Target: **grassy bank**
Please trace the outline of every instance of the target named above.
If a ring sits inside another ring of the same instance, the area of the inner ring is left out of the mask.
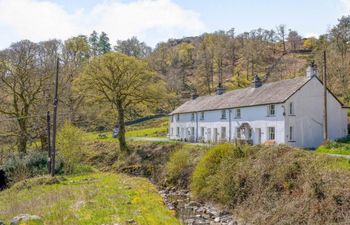
[[[228,144],[216,146],[202,157],[194,170],[191,181],[191,189],[196,198],[206,201],[212,201],[230,207],[236,215],[253,224],[347,224],[350,220],[350,165],[347,159],[331,157],[319,154],[315,154],[286,146],[236,146]]]
[[[121,175],[106,173],[95,173],[87,175],[63,177],[57,180],[52,181],[51,178],[35,178],[18,183],[9,189],[0,193],[0,218],[5,220],[7,223],[15,216],[22,213],[26,213],[40,216],[46,224],[128,224],[128,222],[134,221],[138,224],[180,224],[170,211],[164,205],[161,197],[157,192],[156,188],[147,180],[142,178],[132,178],[125,175]]]
[[[326,144],[319,146],[316,150],[316,152],[321,153],[333,154],[346,155],[350,155],[350,138],[348,137],[346,138],[341,139],[334,141],[332,141]]]

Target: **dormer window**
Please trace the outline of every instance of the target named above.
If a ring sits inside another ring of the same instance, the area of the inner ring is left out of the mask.
[[[180,119],[180,114],[177,114],[176,117],[176,121],[179,121]]]
[[[275,116],[275,105],[269,105],[268,108],[268,116]]]
[[[200,120],[204,120],[204,112],[201,112],[200,115]]]
[[[236,118],[241,118],[241,109],[236,109],[235,119]]]
[[[171,115],[171,122],[174,122],[174,115]]]
[[[194,121],[195,119],[195,113],[191,113],[191,121]]]
[[[221,110],[221,119],[226,119],[226,110],[224,109],[225,110]]]

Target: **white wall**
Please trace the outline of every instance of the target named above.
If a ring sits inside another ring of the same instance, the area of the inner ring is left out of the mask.
[[[258,142],[256,128],[261,128],[261,143],[264,143],[268,139],[267,132],[268,127],[275,127],[275,139],[276,143],[284,143],[284,124],[283,109],[281,104],[275,105],[275,116],[267,116],[268,109],[268,105],[241,108],[241,118],[235,118],[236,109],[226,109],[226,119],[221,119],[222,114],[221,110],[211,111],[204,111],[204,120],[201,120],[201,114],[199,111],[195,116],[195,121],[191,121],[191,113],[180,114],[180,121],[176,120],[177,116],[173,115],[174,119],[170,126],[169,130],[173,129],[173,134],[170,133],[170,139],[189,139],[189,137],[180,133],[180,135],[176,137],[176,127],[186,130],[190,127],[195,127],[195,135],[197,131],[196,118],[198,118],[198,141],[202,140],[206,142],[222,141],[234,140],[237,136],[236,130],[244,123],[250,124],[252,131],[252,138],[255,144]],[[222,127],[225,127],[226,132],[222,140]],[[201,127],[204,127],[205,132],[203,137],[201,137]],[[215,139],[215,129],[217,129],[217,136]],[[231,131],[230,128],[230,123],[231,125]]]
[[[285,130],[285,137],[286,143],[295,146],[310,148],[314,148],[320,145],[323,141],[323,85],[315,78],[313,78],[300,90],[296,93],[285,103],[286,111],[286,115],[285,119],[286,123]],[[347,135],[347,110],[341,107],[340,103],[329,93],[327,96],[328,102],[328,129],[329,139],[333,140]],[[294,126],[294,137],[291,143],[289,139],[289,127]],[[289,103],[293,101],[295,116],[289,115]]]

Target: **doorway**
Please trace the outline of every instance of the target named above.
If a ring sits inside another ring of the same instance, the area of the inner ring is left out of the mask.
[[[261,128],[256,128],[256,144],[261,144],[261,136],[262,136],[261,132]]]

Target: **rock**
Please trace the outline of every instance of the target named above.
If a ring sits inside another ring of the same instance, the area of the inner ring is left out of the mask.
[[[4,222],[0,220],[0,225],[5,225],[5,223]]]
[[[44,224],[41,218],[41,217],[34,215],[25,214],[21,214],[13,218],[10,224],[11,225],[16,225],[27,224],[27,222],[33,222],[30,224],[35,224],[40,225]]]
[[[214,220],[214,222],[218,222],[216,223],[220,222],[220,217],[216,217]]]
[[[191,207],[199,207],[202,205],[197,202],[193,201],[192,201],[188,203],[188,206]]]
[[[126,222],[129,224],[137,224],[135,220],[131,219],[130,219]]]

